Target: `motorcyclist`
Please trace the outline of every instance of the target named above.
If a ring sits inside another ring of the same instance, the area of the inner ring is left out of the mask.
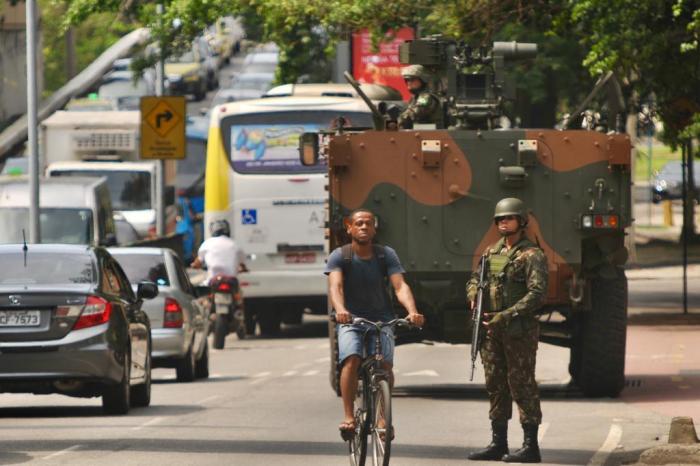
[[[214,277],[221,275],[225,276],[236,277],[239,272],[244,272],[248,270],[245,263],[245,255],[243,251],[230,236],[230,227],[228,221],[223,219],[211,222],[210,227],[211,237],[204,241],[199,248],[196,259],[192,262],[191,267],[199,269],[206,263],[207,269],[206,284]]]

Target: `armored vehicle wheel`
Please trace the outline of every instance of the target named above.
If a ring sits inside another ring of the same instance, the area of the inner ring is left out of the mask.
[[[573,347],[570,368],[574,380],[587,397],[618,397],[624,386],[624,375],[627,317],[627,280],[623,270],[615,268],[616,277],[612,279],[596,278],[591,282],[591,310],[582,317],[581,325]]]
[[[339,352],[338,348],[336,328],[335,327],[335,323],[329,320],[329,330],[330,354],[330,366],[329,379],[331,387],[339,398],[341,396],[340,387],[340,368],[338,364],[338,356]]]

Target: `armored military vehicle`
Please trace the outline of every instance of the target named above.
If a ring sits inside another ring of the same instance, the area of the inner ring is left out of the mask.
[[[300,150],[305,164],[328,163],[328,237],[330,250],[346,242],[344,222],[349,212],[360,207],[369,209],[377,215],[377,242],[395,247],[407,271],[406,277],[428,322],[418,338],[453,343],[468,343],[470,326],[464,286],[487,246],[499,238],[492,219],[495,204],[504,197],[517,197],[525,201],[529,212],[528,236],[544,250],[549,263],[549,286],[545,305],[541,310],[541,341],[570,348],[569,372],[586,396],[617,396],[624,386],[627,292],[627,281],[622,267],[626,261],[625,230],[631,222],[630,177],[631,146],[629,137],[615,129],[623,119],[619,106],[608,105],[611,114],[593,124],[582,121],[577,110],[562,126],[591,129],[530,129],[510,127],[505,105],[515,96],[512,79],[504,72],[509,63],[536,55],[536,44],[497,42],[488,48],[473,48],[437,37],[406,42],[400,49],[401,63],[422,64],[436,77],[432,88],[442,96],[449,129],[439,130],[416,126],[409,130],[397,130],[377,117],[375,130],[342,129],[316,137],[303,135]],[[337,367],[332,364],[331,385],[338,390]],[[334,332],[330,331],[332,361],[336,360]]]

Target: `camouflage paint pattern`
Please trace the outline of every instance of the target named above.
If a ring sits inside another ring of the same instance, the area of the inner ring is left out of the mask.
[[[372,210],[378,217],[377,242],[393,246],[407,270],[406,277],[428,322],[423,337],[440,341],[466,342],[468,333],[465,285],[483,250],[499,238],[492,220],[494,205],[503,197],[518,197],[524,201],[529,211],[528,237],[545,251],[549,276],[545,304],[549,308],[571,305],[570,294],[573,281],[593,265],[591,256],[604,260],[623,248],[624,230],[631,223],[630,172],[631,147],[628,135],[609,135],[593,131],[515,130],[484,131],[452,129],[432,130],[370,131],[337,135],[330,137],[328,156],[329,174],[329,237],[331,250],[344,242],[343,219],[351,210],[362,207]],[[580,217],[589,214],[619,215],[619,227],[597,230],[583,229]],[[519,184],[508,181],[501,172],[510,167],[521,167],[526,175]],[[521,154],[519,146],[525,140],[537,149]]]
[[[535,378],[536,355],[538,344],[538,324],[534,321],[532,326],[525,334],[514,336],[509,333],[507,329],[501,329],[486,337],[480,353],[483,362],[486,381],[486,388],[490,403],[489,416],[490,420],[507,420],[511,418],[513,401],[517,403],[521,424],[540,424],[542,417],[538,388]],[[516,323],[512,321],[510,325]]]

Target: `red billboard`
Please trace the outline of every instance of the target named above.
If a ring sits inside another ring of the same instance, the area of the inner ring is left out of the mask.
[[[401,92],[405,101],[411,97],[401,76],[400,71],[403,66],[399,61],[399,45],[405,41],[414,39],[415,35],[413,28],[406,27],[399,30],[394,34],[388,33],[386,37],[394,37],[391,39],[380,43],[377,50],[373,49],[370,33],[366,30],[353,33],[352,48],[353,75],[360,83],[371,83],[387,85],[393,87]]]

